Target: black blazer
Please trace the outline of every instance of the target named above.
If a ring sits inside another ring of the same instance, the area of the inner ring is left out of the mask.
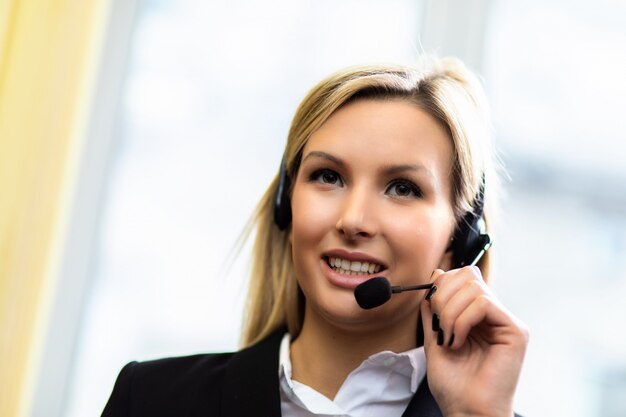
[[[260,343],[235,353],[207,354],[176,358],[170,358],[140,363],[132,362],[125,366],[118,377],[109,400],[103,412],[103,417],[173,417],[209,416],[232,417],[281,417],[281,406],[279,392],[279,347],[285,329],[281,329]],[[441,412],[429,390],[425,377],[402,417],[442,417]]]

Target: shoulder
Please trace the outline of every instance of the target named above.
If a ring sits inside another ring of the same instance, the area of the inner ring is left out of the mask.
[[[142,362],[130,362],[122,371],[126,370],[132,373],[134,378],[142,380],[151,385],[156,384],[162,387],[175,387],[182,384],[196,383],[200,385],[203,381],[219,379],[223,374],[227,364],[235,353],[218,353],[214,354],[203,354],[180,357],[165,358],[161,359]]]
[[[194,415],[201,410],[209,411],[211,407],[217,405],[220,391],[228,363],[234,354],[230,353],[221,353],[217,354],[206,354],[172,358],[167,358],[143,362],[130,362],[120,372],[110,398],[102,416],[163,415]]]
[[[255,403],[256,406],[269,401],[268,407],[276,408],[274,402],[279,404],[278,393],[278,348],[284,329],[279,329],[274,334],[257,344],[237,352],[205,354],[128,363],[121,371],[114,386],[113,391],[102,415],[106,417],[117,416],[157,416],[244,415],[255,415],[232,412],[223,413],[224,410],[237,410],[246,402]]]

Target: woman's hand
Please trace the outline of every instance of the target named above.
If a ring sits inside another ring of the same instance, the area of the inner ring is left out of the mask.
[[[424,343],[427,360],[427,371],[429,387],[444,416],[513,416],[512,403],[528,340],[528,329],[500,304],[482,278],[480,270],[476,267],[466,267],[446,272],[436,269],[431,279],[436,287],[420,305],[424,329]]]

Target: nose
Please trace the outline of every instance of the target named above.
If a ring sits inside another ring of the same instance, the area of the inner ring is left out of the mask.
[[[349,240],[354,240],[360,238],[369,238],[375,236],[378,230],[378,226],[375,217],[374,199],[363,189],[352,189],[346,196],[343,202],[336,226],[337,231],[342,235]]]

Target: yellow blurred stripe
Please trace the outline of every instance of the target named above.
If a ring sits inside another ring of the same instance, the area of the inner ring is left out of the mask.
[[[34,383],[33,376],[44,326],[47,306],[54,290],[55,267],[63,238],[68,196],[72,191],[76,161],[88,113],[88,108],[101,40],[108,0],[0,0],[0,416],[24,415],[27,411]]]

